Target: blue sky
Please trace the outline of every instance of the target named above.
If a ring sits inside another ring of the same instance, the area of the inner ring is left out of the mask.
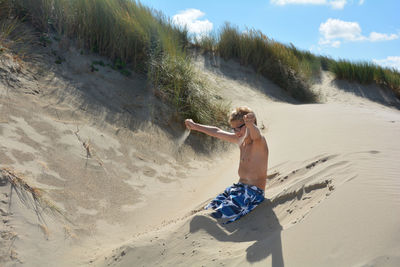
[[[218,31],[225,22],[229,22],[243,30],[247,28],[260,30],[271,39],[287,44],[292,43],[297,47],[303,50],[308,50],[316,54],[325,55],[338,59],[346,59],[354,61],[371,61],[384,66],[396,67],[400,72],[400,1],[390,0],[257,0],[240,1],[236,0],[208,0],[194,1],[172,0],[142,0],[141,3],[147,6],[161,11],[176,23],[186,25],[192,33],[197,34],[211,30]]]

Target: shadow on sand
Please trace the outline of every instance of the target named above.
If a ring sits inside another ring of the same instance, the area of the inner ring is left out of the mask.
[[[194,217],[190,223],[190,232],[194,233],[200,230],[204,230],[220,242],[245,242],[256,241],[246,249],[246,260],[250,263],[258,262],[266,258],[271,255],[273,267],[283,267],[284,263],[282,253],[281,233],[282,228],[277,217],[272,208],[273,206],[270,200],[266,199],[255,210],[237,221],[226,225],[217,224],[215,220],[205,216],[198,215]]]
[[[239,83],[245,84],[249,86],[253,89],[255,89],[265,94],[270,98],[275,101],[294,104],[299,104],[299,101],[291,97],[287,92],[271,81],[255,71],[251,66],[245,66],[241,65],[238,61],[233,59],[225,60],[215,55],[209,54],[205,54],[203,55],[197,51],[194,51],[193,56],[196,58],[203,58],[204,62],[203,67],[207,70],[216,74],[220,76],[226,77]]]
[[[374,84],[364,85],[356,83],[352,83],[347,81],[341,80],[335,80],[331,82],[335,85],[334,86],[343,91],[354,94],[354,95],[368,99],[375,102],[383,105],[400,109],[400,99],[396,97],[393,91],[387,88],[380,87]]]

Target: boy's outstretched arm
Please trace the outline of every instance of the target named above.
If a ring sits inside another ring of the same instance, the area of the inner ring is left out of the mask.
[[[234,133],[231,133],[214,126],[203,125],[198,123],[194,123],[192,119],[185,119],[185,124],[188,129],[198,131],[207,134],[207,135],[215,137],[225,141],[231,142],[237,144],[239,140],[238,139]]]

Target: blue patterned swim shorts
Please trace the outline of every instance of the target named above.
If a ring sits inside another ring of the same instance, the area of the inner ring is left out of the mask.
[[[215,210],[211,215],[216,218],[224,218],[229,219],[225,224],[232,222],[237,220],[251,211],[264,200],[264,191],[255,186],[245,184],[241,183],[236,183],[231,186],[226,188],[224,192],[220,194],[205,207],[205,209],[211,208]]]

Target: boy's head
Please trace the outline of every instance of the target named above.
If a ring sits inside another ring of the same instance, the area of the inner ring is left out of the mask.
[[[242,107],[238,107],[233,111],[232,112],[229,118],[229,123],[232,124],[232,122],[236,121],[244,123],[243,117],[247,114],[253,112],[249,107],[245,106],[240,106]],[[255,123],[257,126],[257,119],[255,119]]]
[[[241,106],[243,107],[237,107],[231,114],[229,118],[229,122],[231,126],[232,129],[237,137],[241,138],[245,138],[246,136],[247,131],[245,125],[243,117],[249,113],[253,112],[251,109],[245,106]],[[257,126],[257,122],[255,118],[255,123]]]

